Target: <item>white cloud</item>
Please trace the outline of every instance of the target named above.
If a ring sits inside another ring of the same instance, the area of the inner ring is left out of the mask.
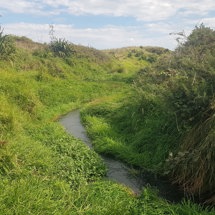
[[[5,9],[11,12],[16,13],[31,13],[41,15],[43,9],[41,4],[37,4],[39,3],[36,1],[29,1],[31,2],[24,0],[20,0],[16,1],[14,0],[11,0],[7,1],[1,2],[0,7],[0,9]]]
[[[49,25],[47,24],[38,24],[20,23],[15,23],[11,24],[6,24],[2,27],[4,27],[4,33],[7,34],[11,34],[19,36],[25,36],[39,42],[48,42],[49,40]]]
[[[138,45],[147,46],[149,45],[153,46],[161,46],[172,49],[175,45],[175,41],[167,34],[162,36],[152,37],[150,35],[150,30],[148,33],[143,31],[136,27],[124,27],[108,26],[101,28],[89,28],[83,29],[75,28],[70,25],[55,25],[54,28],[55,32],[55,36],[59,38],[64,38],[75,44],[81,44],[86,46],[90,46],[94,47],[98,49],[104,49]],[[10,34],[29,37],[35,41],[42,42],[50,42],[49,33],[49,25],[47,24],[44,25],[38,24],[16,23],[18,24],[10,24],[4,25],[5,33]]]
[[[136,18],[138,20],[148,21],[163,20],[167,19],[175,15],[186,16],[184,17],[194,14],[201,16],[205,16],[209,11],[214,11],[215,5],[215,0],[188,0],[190,1],[184,0],[142,0],[77,0],[34,0],[30,1],[26,0],[12,0],[8,1],[1,2],[0,8],[1,8],[17,13],[23,13],[27,14],[32,13],[36,15],[39,14],[51,14],[69,13],[75,15],[99,15],[122,16],[127,16]]]
[[[208,26],[212,28],[215,28],[215,17],[211,18],[204,18],[198,23],[201,23],[199,24],[204,23],[205,26]]]
[[[143,20],[147,21],[152,20],[161,20],[166,18],[172,15],[176,12],[172,5],[170,0],[159,1],[159,0],[150,1],[152,0],[135,0],[137,1],[129,0],[87,0],[61,1],[50,0],[47,2],[45,1],[43,2],[51,6],[52,5],[62,6],[66,7],[65,11],[72,14],[79,15],[89,14],[94,15],[98,15],[121,16],[126,16],[133,17],[139,20]]]
[[[46,1],[44,0],[43,2],[51,6],[53,5],[60,6],[65,6],[67,12],[78,15],[88,14],[95,15],[125,16],[133,17],[139,20],[149,21],[156,20],[163,20],[168,18],[178,13],[182,16],[186,16],[190,14],[205,15],[209,11],[213,11],[215,7],[215,0],[202,0],[200,3],[199,0],[174,0],[176,1],[168,0],[133,0],[75,0],[71,1],[67,0],[60,1],[52,0]]]
[[[183,0],[178,2],[178,7],[179,9],[181,4],[181,9],[183,9],[184,10],[186,15],[192,15],[192,14],[204,16],[205,15],[209,12],[212,11],[214,11],[215,5],[215,1],[213,0],[203,0],[201,1],[197,0],[193,0],[185,1],[187,0]]]

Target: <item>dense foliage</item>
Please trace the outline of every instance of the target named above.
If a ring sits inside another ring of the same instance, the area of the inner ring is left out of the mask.
[[[164,52],[157,58],[156,62],[140,70],[134,81],[134,92],[130,91],[120,100],[113,98],[99,104],[91,104],[84,112],[84,116],[90,136],[95,137],[94,143],[97,150],[103,153],[111,154],[131,164],[167,175],[172,178],[173,182],[181,185],[182,189],[189,195],[193,195],[197,197],[202,201],[211,202],[214,204],[215,176],[214,165],[215,161],[214,122],[214,106],[215,102],[214,98],[215,78],[215,55],[214,51],[215,41],[215,31],[203,25],[200,25],[194,29],[183,44],[179,44],[178,48],[173,52]],[[99,126],[96,124],[101,124],[103,129]]]
[[[178,73],[177,84],[175,81],[171,81],[175,86],[171,90],[172,107],[178,119],[178,123],[183,131],[178,153],[175,157],[171,159],[171,169],[176,182],[180,183],[187,192],[198,194],[208,197],[214,195],[213,190],[215,190],[215,178],[214,163],[215,163],[214,120],[215,108],[214,110],[215,67],[214,63],[215,59],[215,31],[203,25],[195,28],[184,44],[177,49],[173,58],[173,62],[170,69],[176,69]]]
[[[214,60],[215,62],[215,31],[201,24],[195,28],[183,44],[180,44],[178,48],[169,56],[164,56],[153,69],[154,71],[153,86],[155,83],[162,94],[163,102],[166,104],[167,116],[165,125],[168,130],[172,130],[174,135],[179,138],[173,142],[169,142],[170,147],[174,143],[174,153],[168,159],[167,171],[171,173],[174,181],[182,185],[183,189],[190,194],[200,195],[200,198],[209,198],[208,201],[213,201],[214,195],[213,191],[215,188],[215,178],[214,165],[215,161],[214,124],[214,107],[215,69]],[[140,79],[145,78],[144,74]]]

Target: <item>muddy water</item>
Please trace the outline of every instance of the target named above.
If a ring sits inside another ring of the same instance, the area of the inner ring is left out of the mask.
[[[105,156],[101,156],[108,169],[107,176],[109,179],[122,184],[131,188],[134,192],[138,194],[141,192],[142,186],[143,184],[141,179],[133,176],[130,172],[131,172],[129,168],[124,164],[121,162],[111,158]],[[80,118],[80,111],[76,110],[63,117],[59,120],[60,124],[66,129],[66,131],[75,137],[82,140],[86,145],[93,149],[91,142],[86,133],[85,129],[81,123]]]
[[[131,169],[121,162],[117,160],[105,156],[101,156],[104,161],[106,165],[108,170],[107,174],[107,178],[116,182],[123,184],[128,187],[132,189],[134,193],[139,194],[145,185],[149,185],[155,187],[159,190],[159,195],[164,198],[170,201],[174,202],[178,202],[183,198],[183,193],[179,193],[178,189],[170,184],[166,179],[157,178],[152,173],[144,172],[137,177],[131,174]],[[68,133],[81,140],[93,150],[93,147],[89,138],[88,137],[85,129],[81,123],[80,118],[80,112],[77,110],[70,113],[63,117],[59,120],[60,124],[66,129]]]

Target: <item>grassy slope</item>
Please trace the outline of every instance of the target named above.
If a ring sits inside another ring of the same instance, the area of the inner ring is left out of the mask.
[[[71,59],[62,59],[54,57],[41,46],[23,38],[17,42],[19,47],[14,62],[0,61],[0,99],[1,103],[0,112],[0,214],[129,214],[189,214],[190,209],[195,214],[199,214],[199,209],[193,209],[185,203],[183,207],[176,205],[171,205],[164,201],[157,198],[154,194],[147,190],[141,198],[134,198],[130,191],[120,185],[100,179],[105,173],[104,165],[97,154],[90,150],[81,142],[66,134],[64,130],[54,121],[58,116],[71,110],[79,107],[83,104],[98,98],[123,91],[128,88],[120,79],[118,74],[108,74],[107,69],[118,67],[103,54],[92,49],[76,46],[77,54]],[[122,77],[127,78],[126,74],[121,74]]]
[[[146,168],[155,172],[159,170],[168,154],[170,149],[166,141],[172,142],[179,137],[176,136],[171,138],[171,136],[167,134],[163,139],[159,139],[159,131],[163,124],[165,124],[166,116],[165,114],[166,110],[161,100],[160,102],[155,94],[160,90],[156,89],[152,89],[154,93],[148,93],[145,99],[141,97],[138,87],[135,87],[135,83],[137,79],[137,71],[141,74],[148,67],[158,59],[163,54],[167,53],[168,51],[162,48],[144,47],[131,47],[127,48],[106,51],[108,54],[113,55],[115,59],[117,59],[118,64],[128,69],[131,82],[129,89],[114,95],[107,97],[102,100],[89,103],[83,111],[83,118],[88,130],[89,135],[94,139],[95,148],[98,152],[108,154],[116,157],[128,163],[141,168]],[[154,86],[147,85],[147,80],[145,80],[144,86],[146,90]],[[157,145],[163,146],[158,149]],[[129,67],[133,65],[133,69]],[[156,104],[157,108],[154,107]]]
[[[52,57],[40,57],[37,53],[31,54],[32,49],[26,43],[25,50],[21,49],[17,51],[17,59],[15,59],[12,66],[8,65],[8,62],[1,62],[1,83],[0,81],[1,97],[0,117],[1,123],[1,157],[0,162],[1,182],[1,214],[22,214],[30,213],[35,214],[52,214],[56,213],[60,214],[62,209],[66,215],[69,211],[81,211],[81,204],[77,201],[79,194],[79,187],[87,184],[88,182],[98,180],[105,172],[104,167],[99,157],[82,143],[68,136],[60,126],[52,121],[53,118],[65,112],[78,107],[85,102],[109,92],[112,87],[111,82],[98,85],[94,80],[84,81],[83,69],[86,74],[97,73],[96,79],[103,78],[104,73],[101,69],[100,65],[92,62],[91,68],[88,68],[89,63],[87,57],[78,58],[74,57],[78,67],[74,66],[70,67],[64,60]],[[74,205],[76,199],[76,204],[80,204],[80,208]],[[70,188],[77,189],[74,193]],[[78,54],[86,54],[83,51]],[[42,54],[42,50],[38,53]],[[117,86],[116,82],[113,86]]]

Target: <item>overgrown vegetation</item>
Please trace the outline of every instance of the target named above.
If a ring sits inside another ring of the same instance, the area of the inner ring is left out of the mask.
[[[215,179],[214,165],[215,161],[214,122],[214,103],[215,71],[214,58],[215,54],[214,50],[215,44],[215,31],[201,24],[200,26],[193,30],[192,34],[188,37],[186,43],[179,47],[176,51],[173,62],[172,69],[177,69],[179,72],[180,79],[188,79],[182,83],[184,84],[179,84],[172,90],[172,94],[170,98],[172,98],[173,109],[178,119],[178,123],[182,130],[182,137],[180,141],[179,149],[178,153],[171,162],[172,168],[171,170],[176,182],[180,183],[187,192],[202,195],[202,198],[207,197],[209,201],[214,201]],[[182,63],[177,68],[176,62],[178,65],[179,57],[181,54]],[[184,95],[182,100],[180,99],[180,95]],[[193,170],[188,172],[187,169]],[[189,71],[184,74],[184,71]],[[179,99],[181,102],[179,105]]]
[[[82,114],[88,126],[89,132],[95,144],[95,149],[103,153],[115,155],[131,164],[148,167],[158,171],[163,168],[172,140],[177,140],[171,147],[174,152],[174,159],[179,146],[178,136],[183,140],[191,132],[195,132],[196,121],[187,124],[177,115],[178,121],[178,129],[175,122],[175,114],[170,115],[175,106],[166,102],[166,98],[170,99],[174,94],[170,93],[163,95],[167,90],[164,86],[164,82],[154,83],[153,79],[159,79],[153,72],[149,74],[148,69],[143,67],[154,65],[149,71],[154,71],[158,66],[160,57],[172,57],[168,51],[160,48],[146,47],[137,47],[135,52],[142,50],[144,56],[151,56],[153,60],[139,59],[139,55],[128,56],[129,48],[124,58],[113,57],[110,53],[100,51],[90,48],[68,44],[72,51],[67,55],[61,48],[65,41],[61,41],[57,46],[56,52],[49,48],[51,44],[46,45],[35,43],[29,39],[24,37],[6,36],[15,42],[9,43],[15,52],[8,58],[4,57],[0,59],[0,162],[0,214],[108,214],[130,214],[134,215],[169,214],[173,215],[184,214],[214,214],[213,210],[203,209],[192,203],[184,201],[180,204],[172,204],[157,197],[156,191],[146,188],[138,198],[127,188],[122,185],[103,179],[106,169],[100,157],[81,142],[68,135],[56,121],[59,116],[84,105],[90,103]],[[212,115],[205,120],[204,128],[208,131],[212,128]],[[3,47],[8,45],[3,33],[1,35]],[[172,177],[178,178],[179,172],[173,172],[170,166]],[[135,83],[135,88],[131,87],[132,80],[136,74]],[[159,136],[161,141],[151,145],[152,141],[156,140]],[[178,131],[179,127],[180,132],[173,137],[172,131]],[[173,119],[172,126],[170,130],[170,119]],[[208,144],[202,151],[207,152]],[[1,49],[0,56],[6,53]],[[142,69],[137,76],[135,71]],[[149,83],[144,86],[140,83]],[[194,146],[187,144],[188,148]],[[157,153],[155,158],[151,155]],[[167,82],[171,83],[168,77]],[[212,107],[212,103],[208,107]]]
[[[84,119],[87,126],[89,134],[94,138],[95,147],[99,152],[113,155],[131,164],[157,172],[162,175],[165,174],[172,178],[173,182],[179,184],[185,192],[189,195],[197,197],[200,201],[214,204],[215,174],[214,169],[215,157],[214,128],[214,92],[215,82],[214,51],[215,31],[209,28],[201,25],[194,29],[190,36],[188,36],[186,42],[182,44],[173,52],[164,52],[157,58],[156,62],[140,70],[134,79],[133,94],[131,90],[120,100],[112,97],[104,102],[89,105],[83,114]]]

